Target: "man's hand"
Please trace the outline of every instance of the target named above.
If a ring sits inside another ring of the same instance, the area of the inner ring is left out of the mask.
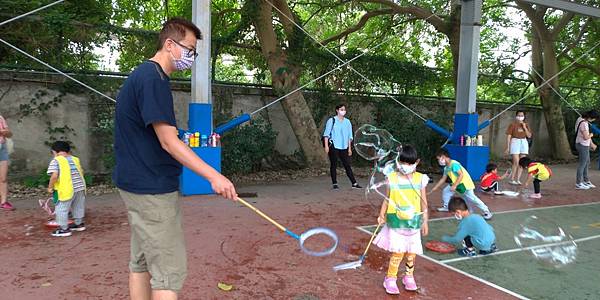
[[[228,199],[232,200],[236,200],[238,196],[234,186],[230,180],[220,174],[213,179],[209,180],[211,184],[212,189],[218,194]]]
[[[595,151],[597,149],[597,145],[592,143],[590,146],[591,151]]]
[[[351,156],[352,156],[352,151],[350,146],[348,149],[348,155]]]
[[[325,152],[328,154],[330,150],[329,151],[329,147],[326,143],[325,148]]]

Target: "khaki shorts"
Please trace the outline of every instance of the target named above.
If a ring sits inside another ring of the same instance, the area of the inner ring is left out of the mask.
[[[162,194],[135,194],[119,190],[121,196],[127,207],[129,224],[131,229],[131,256],[129,266],[131,272],[136,273],[150,272],[151,278],[151,288],[157,290],[169,290],[178,291],[182,288],[187,272],[187,264],[185,244],[181,216],[181,203],[177,192]]]

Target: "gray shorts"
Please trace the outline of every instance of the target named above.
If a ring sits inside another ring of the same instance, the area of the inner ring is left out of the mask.
[[[9,157],[8,154],[8,150],[6,144],[7,143],[3,143],[1,144],[0,145],[0,161],[8,161]]]
[[[155,290],[167,290],[178,291],[182,288],[187,272],[187,263],[181,213],[181,201],[177,192],[162,194],[133,194],[120,189],[119,192],[127,207],[129,223],[131,230],[131,246],[129,267],[131,272],[136,273],[149,272],[151,276],[151,287]]]

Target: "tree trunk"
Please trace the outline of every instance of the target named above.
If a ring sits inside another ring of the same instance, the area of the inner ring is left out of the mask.
[[[272,84],[277,94],[282,95],[299,87],[298,79],[302,70],[300,66],[294,64],[289,60],[285,51],[281,48],[273,27],[272,16],[272,10],[270,5],[260,1],[259,9],[256,16],[253,17],[257,35],[263,55],[266,60],[271,73]],[[326,166],[327,157],[321,143],[321,135],[318,130],[308,105],[300,90],[287,97],[281,103],[299,144],[309,165],[314,166]],[[290,47],[295,43],[289,43]]]
[[[554,159],[572,159],[573,157],[566,132],[560,97],[554,90],[559,91],[559,84],[558,77],[552,78],[559,72],[558,59],[552,42],[542,42],[543,73],[544,81],[553,78],[548,83],[538,90],[543,108],[549,135],[552,143],[553,155]]]

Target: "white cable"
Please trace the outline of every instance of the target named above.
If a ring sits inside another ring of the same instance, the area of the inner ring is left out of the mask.
[[[59,0],[57,1],[52,3],[26,13],[12,18],[4,21],[0,23],[0,26],[2,26],[8,23],[16,20],[26,16],[42,10],[52,6],[60,3],[64,1],[65,0]]]
[[[279,12],[283,16],[286,18],[293,24],[309,37],[317,43],[324,49],[329,53],[335,57],[340,62],[344,63],[344,60],[342,59],[324,45],[317,39],[307,32],[303,27],[298,24],[268,0],[263,0],[266,2]],[[426,119],[416,112],[404,104],[388,93],[378,85],[376,84],[361,73],[352,67],[348,66],[349,69],[358,75],[365,80],[370,84],[380,91],[381,91],[389,98],[390,98],[405,108],[418,117],[424,121],[426,121]],[[425,21],[435,15],[431,13],[431,15],[423,20]],[[399,24],[393,27],[401,25]]]
[[[116,100],[99,91],[88,85],[61,71],[54,67],[35,57],[31,55],[17,47],[11,44],[0,38],[0,42],[1,42],[17,51],[30,58],[45,66],[62,75],[70,79],[96,93],[116,103]]]
[[[505,109],[488,120],[491,122],[505,112],[509,110],[516,105],[544,86],[564,72],[576,63],[577,61],[591,53],[594,49],[600,46],[600,42],[598,43],[572,62],[556,74],[547,80],[543,82],[531,92],[527,94],[517,101],[509,106]]]
[[[563,97],[561,93],[560,93],[551,85],[549,85],[554,92],[574,111],[581,117],[581,115],[576,108]],[[542,78],[544,77],[534,68],[531,69],[536,73],[537,77],[538,75],[541,79]]]

